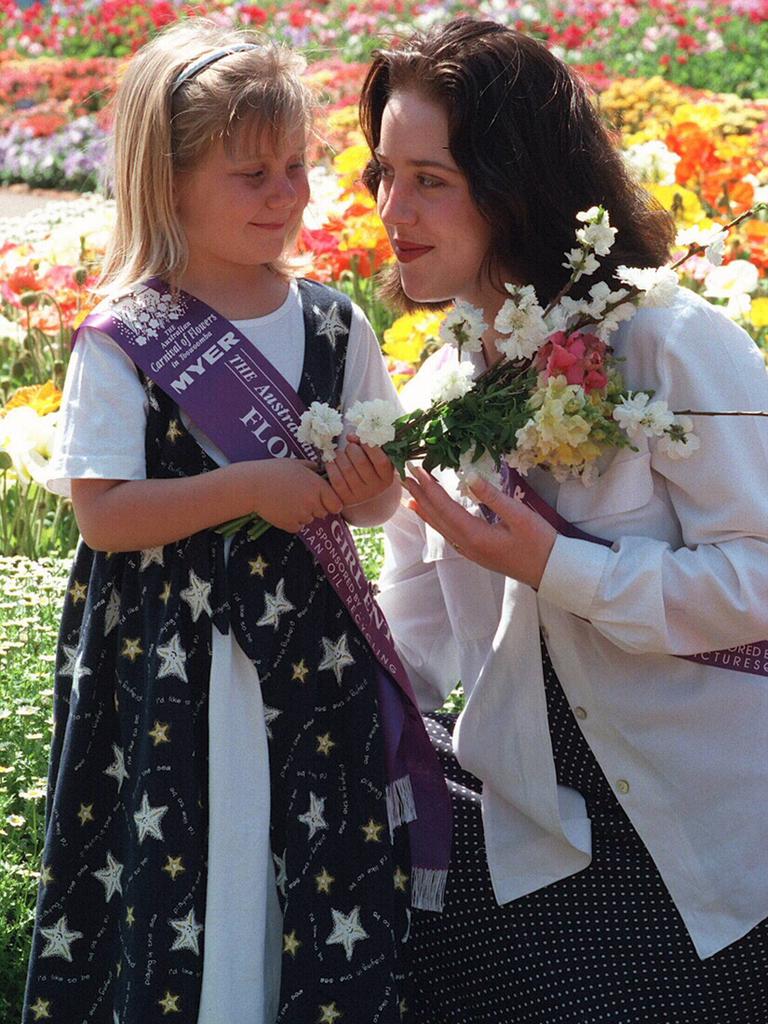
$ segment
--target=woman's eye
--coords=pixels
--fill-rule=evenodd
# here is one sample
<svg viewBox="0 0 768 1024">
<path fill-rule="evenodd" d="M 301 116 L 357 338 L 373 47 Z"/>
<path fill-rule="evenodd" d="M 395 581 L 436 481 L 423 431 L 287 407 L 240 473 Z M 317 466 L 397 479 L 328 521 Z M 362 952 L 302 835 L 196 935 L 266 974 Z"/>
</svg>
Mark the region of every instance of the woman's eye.
<svg viewBox="0 0 768 1024">
<path fill-rule="evenodd" d="M 380 163 L 376 164 L 376 171 L 381 179 L 388 178 L 392 176 L 392 169 Z"/>
<path fill-rule="evenodd" d="M 428 175 L 419 175 L 418 178 L 419 183 L 426 188 L 435 188 L 440 187 L 444 184 L 441 180 Z"/>
</svg>

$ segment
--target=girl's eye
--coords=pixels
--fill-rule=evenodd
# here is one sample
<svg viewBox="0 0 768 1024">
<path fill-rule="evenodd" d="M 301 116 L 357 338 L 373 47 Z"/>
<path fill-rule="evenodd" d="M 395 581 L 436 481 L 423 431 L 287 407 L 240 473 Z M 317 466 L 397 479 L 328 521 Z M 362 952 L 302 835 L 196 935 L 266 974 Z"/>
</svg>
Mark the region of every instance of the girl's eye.
<svg viewBox="0 0 768 1024">
<path fill-rule="evenodd" d="M 392 169 L 389 167 L 380 163 L 376 163 L 376 171 L 380 179 L 392 177 Z"/>
<path fill-rule="evenodd" d="M 443 183 L 442 181 L 429 175 L 418 175 L 418 181 L 423 187 L 431 189 L 434 188 L 442 187 Z"/>
<path fill-rule="evenodd" d="M 244 174 L 244 177 L 251 180 L 256 179 L 263 178 L 264 172 L 260 170 L 253 172 L 248 172 Z"/>
</svg>

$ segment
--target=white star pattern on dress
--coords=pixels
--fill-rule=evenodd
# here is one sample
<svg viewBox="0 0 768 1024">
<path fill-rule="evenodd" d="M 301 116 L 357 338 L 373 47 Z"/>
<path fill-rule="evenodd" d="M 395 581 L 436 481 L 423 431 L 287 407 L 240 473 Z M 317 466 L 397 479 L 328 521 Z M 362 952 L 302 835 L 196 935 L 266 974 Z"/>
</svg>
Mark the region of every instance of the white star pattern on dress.
<svg viewBox="0 0 768 1024">
<path fill-rule="evenodd" d="M 325 336 L 327 339 L 331 348 L 335 350 L 337 337 L 348 334 L 347 329 L 340 317 L 338 310 L 338 303 L 334 302 L 327 312 L 323 312 L 317 305 L 312 306 L 316 317 L 316 332 L 318 336 Z"/>
<path fill-rule="evenodd" d="M 84 652 L 80 652 L 75 662 L 73 674 L 73 679 L 72 683 L 71 694 L 79 696 L 79 687 L 81 679 L 92 674 L 92 670 L 82 664 Z"/>
<path fill-rule="evenodd" d="M 106 774 L 114 777 L 118 784 L 118 792 L 120 791 L 123 781 L 130 776 L 126 770 L 123 749 L 112 743 L 112 748 L 115 759 L 114 763 L 104 770 L 104 774 Z"/>
<path fill-rule="evenodd" d="M 70 677 L 74 674 L 78 651 L 78 648 L 66 645 L 62 645 L 62 650 L 66 658 L 66 662 L 59 670 L 59 675 L 63 677 Z"/>
<path fill-rule="evenodd" d="M 286 852 L 285 850 L 283 856 L 281 857 L 273 853 L 273 859 L 277 869 L 276 884 L 285 899 L 285 888 L 287 883 L 286 862 Z"/>
<path fill-rule="evenodd" d="M 199 955 L 199 948 L 198 935 L 203 930 L 203 926 L 196 923 L 193 909 L 191 909 L 185 918 L 177 919 L 176 920 L 170 919 L 169 924 L 177 931 L 177 937 L 170 948 L 173 950 L 182 950 L 187 949 Z"/>
<path fill-rule="evenodd" d="M 335 944 L 343 945 L 348 962 L 352 959 L 354 943 L 369 937 L 361 925 L 359 917 L 360 907 L 354 907 L 348 916 L 334 909 L 331 910 L 334 927 L 332 932 L 326 941 L 326 945 Z"/>
<path fill-rule="evenodd" d="M 269 706 L 265 704 L 263 707 L 267 736 L 272 739 L 271 724 L 282 714 L 281 710 Z"/>
<path fill-rule="evenodd" d="M 310 809 L 304 814 L 298 816 L 298 820 L 306 824 L 309 828 L 309 832 L 308 839 L 311 840 L 318 831 L 329 828 L 323 816 L 325 798 L 320 798 L 310 791 Z"/>
<path fill-rule="evenodd" d="M 40 957 L 59 957 L 70 962 L 73 960 L 70 948 L 71 943 L 83 937 L 83 933 L 68 930 L 66 916 L 61 916 L 53 927 L 40 929 L 42 935 L 48 941 Z"/>
<path fill-rule="evenodd" d="M 355 659 L 351 656 L 347 641 L 346 633 L 343 633 L 335 643 L 326 637 L 322 637 L 323 653 L 323 658 L 318 667 L 319 670 L 332 670 L 338 683 L 340 684 L 343 670 L 347 666 L 353 664 Z"/>
<path fill-rule="evenodd" d="M 110 901 L 115 892 L 122 894 L 122 889 L 120 877 L 124 866 L 117 861 L 109 850 L 107 853 L 107 864 L 104 868 L 91 873 L 105 885 L 105 895 L 106 903 Z"/>
<path fill-rule="evenodd" d="M 282 577 L 278 583 L 274 594 L 265 593 L 265 611 L 255 625 L 260 626 L 273 625 L 276 632 L 279 626 L 279 616 L 290 610 L 294 610 L 295 606 L 286 598 L 284 593 L 285 581 Z"/>
<path fill-rule="evenodd" d="M 163 552 L 163 546 L 150 548 L 141 550 L 140 554 L 141 556 L 139 571 L 142 571 L 149 567 L 151 564 L 156 563 L 162 566 L 164 565 Z"/>
<path fill-rule="evenodd" d="M 157 678 L 170 677 L 175 677 L 188 682 L 185 666 L 186 654 L 181 645 L 180 634 L 176 633 L 167 644 L 158 644 L 157 653 L 162 662 L 157 672 Z"/>
<path fill-rule="evenodd" d="M 107 636 L 118 623 L 120 616 L 120 595 L 116 587 L 113 586 L 105 613 L 104 632 L 104 636 Z"/>
<path fill-rule="evenodd" d="M 203 611 L 211 617 L 213 613 L 209 602 L 209 598 L 212 587 L 211 583 L 200 579 L 193 570 L 190 570 L 188 588 L 180 591 L 180 596 L 190 607 L 193 622 L 197 622 Z"/>
<path fill-rule="evenodd" d="M 147 835 L 159 840 L 164 839 L 160 826 L 160 822 L 168 810 L 168 806 L 160 806 L 153 808 L 149 804 L 147 791 L 143 795 L 140 810 L 134 813 L 134 817 L 137 827 L 139 844 L 143 842 Z"/>
</svg>

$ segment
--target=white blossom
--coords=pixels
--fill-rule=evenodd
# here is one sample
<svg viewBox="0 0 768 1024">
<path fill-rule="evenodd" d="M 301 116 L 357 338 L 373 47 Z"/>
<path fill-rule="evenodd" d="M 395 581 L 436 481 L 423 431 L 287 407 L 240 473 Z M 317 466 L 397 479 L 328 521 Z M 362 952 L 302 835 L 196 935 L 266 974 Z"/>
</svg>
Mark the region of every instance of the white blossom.
<svg viewBox="0 0 768 1024">
<path fill-rule="evenodd" d="M 363 444 L 374 446 L 380 446 L 394 439 L 395 435 L 394 421 L 400 416 L 400 411 L 394 403 L 381 399 L 376 399 L 366 402 L 355 402 L 347 412 L 347 419 L 356 426 L 355 432 Z"/>
<path fill-rule="evenodd" d="M 476 352 L 482 350 L 482 337 L 488 326 L 483 319 L 482 311 L 463 301 L 457 301 L 453 309 L 448 312 L 441 325 L 439 333 L 442 341 L 455 347 L 461 352 Z"/>
<path fill-rule="evenodd" d="M 714 267 L 718 267 L 722 265 L 725 253 L 726 232 L 720 231 L 710 244 L 706 248 L 705 255 L 707 259 Z"/>
<path fill-rule="evenodd" d="M 496 467 L 494 460 L 487 451 L 478 459 L 474 462 L 475 446 L 460 456 L 460 465 L 456 472 L 459 480 L 459 491 L 462 496 L 468 496 L 473 483 L 478 477 L 487 481 L 497 488 L 501 487 L 502 483 L 501 476 Z"/>
<path fill-rule="evenodd" d="M 437 372 L 432 380 L 431 391 L 431 402 L 448 402 L 462 397 L 475 387 L 473 378 L 474 368 L 470 362 L 462 362 L 455 366 L 447 366 Z"/>
<path fill-rule="evenodd" d="M 594 273 L 599 269 L 600 264 L 593 254 L 586 249 L 582 248 L 574 248 L 567 254 L 562 266 L 573 271 L 572 277 L 574 282 L 578 281 L 582 276 L 589 276 Z"/>
<path fill-rule="evenodd" d="M 569 325 L 582 316 L 591 313 L 590 303 L 580 300 L 576 300 L 567 295 L 561 298 L 556 306 L 546 316 L 546 322 L 551 333 L 561 330 L 568 332 Z"/>
<path fill-rule="evenodd" d="M 340 413 L 326 403 L 313 402 L 308 409 L 302 414 L 299 427 L 296 435 L 299 442 L 312 445 L 320 450 L 324 461 L 332 461 L 335 456 L 335 445 L 333 439 L 341 433 L 343 422 Z"/>
<path fill-rule="evenodd" d="M 671 429 L 662 434 L 657 443 L 656 450 L 673 460 L 685 459 L 699 449 L 700 445 L 699 437 L 692 433 L 693 422 L 689 416 L 677 416 Z"/>
<path fill-rule="evenodd" d="M 704 294 L 710 297 L 729 300 L 752 292 L 757 288 L 759 277 L 757 267 L 746 259 L 736 259 L 723 266 L 716 266 L 706 275 Z"/>
<path fill-rule="evenodd" d="M 576 237 L 583 248 L 593 250 L 598 256 L 604 256 L 608 254 L 613 245 L 617 229 L 610 226 L 608 212 L 599 207 L 592 207 L 588 211 L 577 214 L 577 220 L 584 222 L 586 226 L 576 231 Z"/>
<path fill-rule="evenodd" d="M 496 331 L 511 337 L 495 341 L 497 347 L 510 361 L 532 358 L 550 334 L 550 328 L 544 318 L 543 310 L 536 300 L 534 291 L 529 287 L 513 290 L 513 285 L 506 288 L 514 297 L 506 300 L 495 318 L 494 326 Z"/>
<path fill-rule="evenodd" d="M 601 321 L 594 329 L 594 333 L 603 341 L 608 341 L 609 337 L 619 326 L 623 322 L 632 318 L 635 313 L 637 308 L 635 304 L 631 302 L 623 302 L 606 313 Z"/>
<path fill-rule="evenodd" d="M 640 181 L 668 185 L 674 185 L 676 180 L 676 167 L 681 158 L 677 153 L 671 152 L 662 140 L 651 140 L 646 142 L 636 144 L 627 148 L 623 153 L 624 158 L 630 169 Z"/>
<path fill-rule="evenodd" d="M 678 290 L 679 281 L 677 273 L 669 267 L 649 268 L 643 268 L 619 266 L 616 271 L 615 276 L 624 283 L 639 289 L 644 293 L 640 298 L 640 305 L 650 307 L 663 307 L 671 304 Z"/>
<path fill-rule="evenodd" d="M 613 410 L 612 415 L 629 437 L 634 439 L 643 435 L 650 437 L 662 437 L 675 423 L 675 416 L 669 409 L 666 402 L 658 400 L 651 402 L 648 393 L 638 392 L 633 395 L 622 396 Z"/>
<path fill-rule="evenodd" d="M 649 400 L 649 395 L 643 392 L 620 396 L 619 402 L 614 408 L 612 413 L 613 419 L 617 421 L 622 429 L 631 437 L 641 432 L 641 425 L 646 413 Z"/>
</svg>

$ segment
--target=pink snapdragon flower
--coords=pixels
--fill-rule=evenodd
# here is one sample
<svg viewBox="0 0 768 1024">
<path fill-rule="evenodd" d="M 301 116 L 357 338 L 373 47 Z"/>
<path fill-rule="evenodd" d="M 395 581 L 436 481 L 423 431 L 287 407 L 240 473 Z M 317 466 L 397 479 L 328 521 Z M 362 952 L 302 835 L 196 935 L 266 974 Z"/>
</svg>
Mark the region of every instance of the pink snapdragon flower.
<svg viewBox="0 0 768 1024">
<path fill-rule="evenodd" d="M 578 332 L 568 335 L 561 330 L 552 335 L 539 351 L 535 359 L 537 369 L 544 372 L 548 378 L 561 375 L 565 377 L 568 384 L 581 385 L 587 392 L 605 387 L 607 383 L 607 377 L 604 371 L 604 361 L 607 345 L 593 334 Z"/>
</svg>

